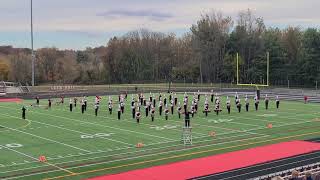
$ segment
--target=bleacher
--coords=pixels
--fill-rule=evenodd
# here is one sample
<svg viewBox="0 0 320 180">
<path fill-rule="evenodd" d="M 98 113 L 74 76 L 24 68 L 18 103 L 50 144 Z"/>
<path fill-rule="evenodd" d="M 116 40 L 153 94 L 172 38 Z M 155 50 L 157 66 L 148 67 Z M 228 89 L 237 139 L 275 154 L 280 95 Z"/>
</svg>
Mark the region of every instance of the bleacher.
<svg viewBox="0 0 320 180">
<path fill-rule="evenodd" d="M 11 82 L 0 81 L 0 95 L 4 96 L 10 94 L 25 94 L 30 92 L 30 90 L 28 86 L 29 85 L 23 86 L 22 87 L 21 83 L 17 83 Z"/>
<path fill-rule="evenodd" d="M 0 96 L 5 96 L 6 95 L 6 91 L 5 84 L 3 81 L 0 81 Z"/>
<path fill-rule="evenodd" d="M 313 180 L 320 180 L 320 162 L 316 163 L 315 163 L 303 166 L 290 169 L 283 171 L 265 175 L 258 177 L 249 179 L 252 180 L 270 180 L 277 179 L 277 177 L 280 177 L 280 179 L 287 180 L 289 180 L 291 177 L 292 179 L 292 172 L 295 170 L 299 172 L 299 178 L 301 178 L 301 180 L 303 180 L 305 176 L 308 172 L 312 174 L 313 178 Z"/>
</svg>

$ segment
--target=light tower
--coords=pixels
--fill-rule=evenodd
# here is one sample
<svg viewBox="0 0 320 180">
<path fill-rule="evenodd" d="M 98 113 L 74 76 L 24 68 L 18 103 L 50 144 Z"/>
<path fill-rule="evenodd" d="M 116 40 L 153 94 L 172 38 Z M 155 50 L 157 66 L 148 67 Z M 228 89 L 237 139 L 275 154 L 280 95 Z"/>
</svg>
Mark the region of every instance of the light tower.
<svg viewBox="0 0 320 180">
<path fill-rule="evenodd" d="M 31 16 L 30 21 L 31 19 L 30 23 L 31 27 L 31 50 L 32 66 L 32 86 L 36 85 L 35 84 L 35 57 L 34 53 L 33 40 L 33 0 L 30 0 Z"/>
</svg>

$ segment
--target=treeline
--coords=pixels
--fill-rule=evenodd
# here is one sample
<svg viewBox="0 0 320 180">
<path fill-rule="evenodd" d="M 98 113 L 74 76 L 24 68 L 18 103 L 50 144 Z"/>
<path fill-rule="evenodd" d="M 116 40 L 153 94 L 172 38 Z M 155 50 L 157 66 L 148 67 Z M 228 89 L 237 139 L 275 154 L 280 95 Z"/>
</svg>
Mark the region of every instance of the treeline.
<svg viewBox="0 0 320 180">
<path fill-rule="evenodd" d="M 65 83 L 92 84 L 115 83 L 159 82 L 189 82 L 236 83 L 236 54 L 239 53 L 240 61 L 240 83 L 266 83 L 267 58 L 266 53 L 270 53 L 270 85 L 286 85 L 288 81 L 293 85 L 313 86 L 316 81 L 320 81 L 320 30 L 312 28 L 289 27 L 285 29 L 273 28 L 266 28 L 263 18 L 254 16 L 251 11 L 247 10 L 239 13 L 236 21 L 230 18 L 214 12 L 204 15 L 191 27 L 189 32 L 181 37 L 175 35 L 149 31 L 144 29 L 127 33 L 121 37 L 114 37 L 110 39 L 106 46 L 95 48 L 88 48 L 83 51 L 61 50 L 54 48 L 44 48 L 36 51 L 36 84 L 47 83 Z M 26 83 L 31 81 L 31 63 L 30 50 L 22 49 L 13 51 L 8 47 L 2 47 L 0 51 L 0 79 Z"/>
</svg>

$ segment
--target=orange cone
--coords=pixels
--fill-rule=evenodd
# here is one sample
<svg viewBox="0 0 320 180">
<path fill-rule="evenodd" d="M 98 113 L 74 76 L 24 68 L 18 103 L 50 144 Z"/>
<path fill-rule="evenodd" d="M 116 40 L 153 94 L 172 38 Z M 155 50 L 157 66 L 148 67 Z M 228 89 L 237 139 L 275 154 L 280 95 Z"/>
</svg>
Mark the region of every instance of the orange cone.
<svg viewBox="0 0 320 180">
<path fill-rule="evenodd" d="M 136 147 L 138 148 L 142 148 L 144 146 L 143 143 L 137 143 Z"/>
<path fill-rule="evenodd" d="M 216 133 L 214 131 L 210 131 L 212 132 L 209 132 L 209 136 L 214 137 L 215 137 Z"/>
<path fill-rule="evenodd" d="M 40 157 L 39 155 L 39 162 L 46 162 L 47 160 L 45 156 L 41 155 Z"/>
</svg>

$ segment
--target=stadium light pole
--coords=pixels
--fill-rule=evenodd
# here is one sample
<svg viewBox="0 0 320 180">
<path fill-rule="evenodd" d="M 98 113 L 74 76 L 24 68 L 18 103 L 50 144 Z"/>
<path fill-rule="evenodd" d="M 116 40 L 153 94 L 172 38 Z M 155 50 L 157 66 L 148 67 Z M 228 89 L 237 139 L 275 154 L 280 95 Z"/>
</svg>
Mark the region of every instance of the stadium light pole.
<svg viewBox="0 0 320 180">
<path fill-rule="evenodd" d="M 31 50 L 32 66 L 32 86 L 36 85 L 35 84 L 35 71 L 34 73 L 35 69 L 34 65 L 35 63 L 35 57 L 34 53 L 33 40 L 33 0 L 30 0 L 30 5 L 31 15 L 30 13 L 31 17 L 30 19 L 31 31 Z"/>
</svg>

